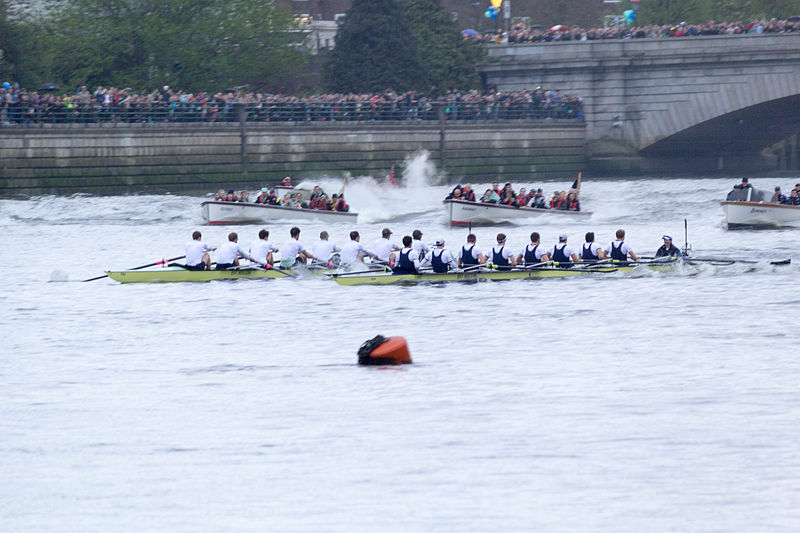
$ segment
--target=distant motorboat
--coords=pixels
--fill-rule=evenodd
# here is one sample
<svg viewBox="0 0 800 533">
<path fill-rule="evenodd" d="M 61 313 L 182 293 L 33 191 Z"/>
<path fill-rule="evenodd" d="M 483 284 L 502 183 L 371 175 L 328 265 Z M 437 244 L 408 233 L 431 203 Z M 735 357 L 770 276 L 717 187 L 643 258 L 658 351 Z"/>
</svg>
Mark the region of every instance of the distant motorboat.
<svg viewBox="0 0 800 533">
<path fill-rule="evenodd" d="M 201 204 L 202 214 L 204 221 L 212 225 L 258 223 L 272 222 L 277 220 L 300 221 L 356 222 L 358 213 L 303 208 L 287 207 L 275 205 L 240 202 L 216 201 L 206 201 Z"/>
<path fill-rule="evenodd" d="M 573 211 L 557 209 L 549 209 L 525 207 L 519 207 L 497 204 L 452 199 L 448 199 L 443 202 L 448 213 L 450 224 L 456 226 L 491 224 L 503 223 L 544 216 L 569 217 L 578 219 L 591 217 L 592 212 L 586 211 Z"/>
<path fill-rule="evenodd" d="M 728 229 L 762 228 L 773 228 L 791 226 L 800 226 L 800 206 L 790 205 L 764 201 L 765 193 L 752 187 L 735 188 L 721 204 L 726 216 L 726 222 Z"/>
</svg>

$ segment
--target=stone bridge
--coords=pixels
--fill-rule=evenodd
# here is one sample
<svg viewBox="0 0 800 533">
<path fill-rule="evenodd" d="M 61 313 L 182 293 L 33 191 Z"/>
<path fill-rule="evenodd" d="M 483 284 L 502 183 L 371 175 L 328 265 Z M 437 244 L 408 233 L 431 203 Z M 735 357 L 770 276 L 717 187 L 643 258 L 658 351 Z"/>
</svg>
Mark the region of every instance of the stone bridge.
<svg viewBox="0 0 800 533">
<path fill-rule="evenodd" d="M 587 170 L 596 173 L 755 171 L 773 169 L 776 165 L 765 148 L 800 132 L 800 34 L 764 34 L 758 35 L 566 42 L 562 43 L 489 45 L 490 62 L 482 67 L 483 76 L 502 90 L 517 90 L 539 86 L 583 96 L 586 122 Z"/>
</svg>

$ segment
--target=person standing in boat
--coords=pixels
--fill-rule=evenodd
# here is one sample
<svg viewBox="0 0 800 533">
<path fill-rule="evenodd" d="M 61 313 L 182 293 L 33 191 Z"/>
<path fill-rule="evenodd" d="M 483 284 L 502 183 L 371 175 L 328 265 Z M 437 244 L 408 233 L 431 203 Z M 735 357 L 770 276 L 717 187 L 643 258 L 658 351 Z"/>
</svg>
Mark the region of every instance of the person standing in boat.
<svg viewBox="0 0 800 533">
<path fill-rule="evenodd" d="M 312 254 L 320 259 L 323 263 L 327 264 L 334 252 L 341 252 L 341 249 L 336 244 L 329 241 L 329 235 L 326 231 L 322 231 L 319 236 L 320 238 L 312 247 Z"/>
<path fill-rule="evenodd" d="M 612 242 L 610 246 L 605 250 L 609 255 L 612 260 L 623 262 L 627 262 L 629 256 L 631 260 L 636 261 L 639 259 L 637 256 L 628 244 L 624 242 L 625 236 L 625 231 L 619 228 L 616 232 L 616 240 Z"/>
<path fill-rule="evenodd" d="M 521 264 L 526 265 L 541 263 L 550 261 L 550 255 L 540 244 L 540 235 L 537 231 L 530 234 L 531 243 L 527 245 L 517 257 L 516 262 L 517 266 Z"/>
<path fill-rule="evenodd" d="M 663 235 L 663 245 L 656 251 L 655 257 L 680 257 L 682 254 L 679 248 L 674 245 L 672 241 L 672 237 L 668 235 Z"/>
<path fill-rule="evenodd" d="M 300 230 L 298 227 L 292 227 L 290 231 L 290 239 L 281 246 L 281 268 L 290 268 L 294 266 L 298 263 L 306 264 L 308 259 L 320 261 L 316 256 L 306 250 L 303 245 L 299 242 Z"/>
<path fill-rule="evenodd" d="M 444 248 L 445 244 L 445 240 L 442 238 L 438 238 L 435 243 L 435 247 L 430 253 L 426 260 L 426 264 L 430 264 L 434 273 L 447 273 L 450 269 L 454 269 L 458 267 L 458 265 L 450 252 Z"/>
<path fill-rule="evenodd" d="M 402 242 L 404 246 L 399 252 L 397 261 L 392 268 L 393 274 L 419 274 L 420 263 L 418 255 L 412 246 L 413 241 L 412 237 L 407 235 L 403 237 Z"/>
<path fill-rule="evenodd" d="M 395 258 L 394 250 L 395 251 L 402 249 L 391 240 L 392 231 L 388 228 L 384 228 L 382 231 L 382 237 L 376 240 L 373 246 L 372 250 L 378 257 L 382 261 L 394 262 Z"/>
<path fill-rule="evenodd" d="M 458 257 L 458 266 L 461 268 L 469 266 L 481 265 L 486 263 L 487 257 L 476 247 L 476 235 L 471 233 L 467 237 L 467 244 L 461 248 Z"/>
<path fill-rule="evenodd" d="M 351 266 L 359 262 L 363 262 L 364 257 L 370 257 L 374 259 L 378 259 L 378 256 L 365 248 L 360 242 L 360 236 L 358 231 L 350 231 L 350 242 L 343 247 L 340 254 L 342 266 Z"/>
<path fill-rule="evenodd" d="M 232 231 L 228 236 L 228 241 L 219 247 L 217 258 L 216 270 L 224 270 L 239 266 L 239 258 L 245 258 L 252 262 L 257 262 L 253 257 L 242 249 L 238 244 L 238 234 Z"/>
<path fill-rule="evenodd" d="M 581 253 L 579 254 L 581 262 L 591 262 L 606 259 L 607 255 L 600 245 L 595 242 L 595 236 L 593 232 L 587 232 L 585 236 L 585 244 L 582 245 Z"/>
<path fill-rule="evenodd" d="M 412 232 L 413 241 L 412 246 L 418 254 L 420 261 L 424 261 L 426 257 L 429 252 L 429 248 L 422 240 L 423 233 L 417 229 Z"/>
<path fill-rule="evenodd" d="M 197 271 L 200 270 L 211 270 L 211 261 L 208 252 L 216 250 L 216 248 L 211 247 L 201 242 L 202 236 L 201 231 L 194 231 L 192 235 L 192 241 L 186 244 L 185 249 L 185 267 L 189 270 Z"/>
<path fill-rule="evenodd" d="M 258 234 L 258 238 L 250 244 L 249 251 L 251 255 L 257 263 L 264 265 L 274 265 L 273 252 L 280 251 L 269 243 L 268 244 L 269 232 L 265 229 L 261 229 Z"/>
<path fill-rule="evenodd" d="M 516 266 L 516 259 L 510 249 L 506 247 L 506 235 L 503 233 L 499 233 L 496 238 L 498 244 L 494 246 L 491 253 L 492 255 L 492 264 L 499 270 L 509 270 L 511 267 Z"/>
<path fill-rule="evenodd" d="M 580 258 L 574 252 L 567 242 L 568 238 L 567 234 L 559 234 L 559 243 L 554 246 L 550 255 L 552 259 L 556 264 L 556 266 L 563 268 L 571 268 L 574 263 L 580 262 Z"/>
</svg>

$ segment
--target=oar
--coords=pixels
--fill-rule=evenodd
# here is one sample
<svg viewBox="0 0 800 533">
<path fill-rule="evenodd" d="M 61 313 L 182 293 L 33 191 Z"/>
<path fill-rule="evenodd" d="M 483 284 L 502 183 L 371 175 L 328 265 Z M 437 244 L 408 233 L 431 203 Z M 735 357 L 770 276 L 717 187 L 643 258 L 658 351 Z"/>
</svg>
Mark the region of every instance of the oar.
<svg viewBox="0 0 800 533">
<path fill-rule="evenodd" d="M 354 275 L 363 274 L 370 274 L 391 272 L 391 270 L 387 268 L 382 269 L 374 269 L 362 271 L 349 272 L 333 273 L 329 274 L 329 276 L 334 277 L 338 277 Z"/>
<path fill-rule="evenodd" d="M 702 262 L 721 263 L 732 264 L 736 263 L 749 264 L 757 264 L 761 261 L 749 260 L 743 260 L 723 258 L 701 258 L 687 257 L 686 260 L 692 262 Z M 782 260 L 772 261 L 769 262 L 770 265 L 789 265 L 791 262 L 791 258 Z"/>
<path fill-rule="evenodd" d="M 265 271 L 274 271 L 282 274 L 288 277 L 297 277 L 297 275 L 287 270 L 285 270 L 279 267 L 274 267 L 264 268 L 263 266 L 256 264 L 251 264 L 246 267 L 233 267 L 227 270 L 236 270 L 236 269 L 240 270 L 243 268 L 251 268 L 256 270 Z"/>
<path fill-rule="evenodd" d="M 181 256 L 165 260 L 163 260 L 148 264 L 128 269 L 126 270 L 138 270 L 167 263 L 177 260 L 185 258 L 187 256 L 183 255 L 185 256 Z M 103 278 L 108 277 L 108 273 L 104 275 L 84 280 L 82 282 L 88 282 Z"/>
</svg>

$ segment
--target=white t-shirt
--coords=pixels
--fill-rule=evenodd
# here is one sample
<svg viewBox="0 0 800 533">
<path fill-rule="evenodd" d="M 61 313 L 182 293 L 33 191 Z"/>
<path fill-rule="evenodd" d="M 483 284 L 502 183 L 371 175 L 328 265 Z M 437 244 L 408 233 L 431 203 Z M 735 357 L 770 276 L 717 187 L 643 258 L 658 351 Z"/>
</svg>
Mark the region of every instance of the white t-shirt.
<svg viewBox="0 0 800 533">
<path fill-rule="evenodd" d="M 520 254 L 524 261 L 527 252 L 531 251 L 536 245 L 536 249 L 534 253 L 535 258 L 537 262 L 541 262 L 542 257 L 547 251 L 541 244 L 535 245 L 529 244 L 524 248 L 523 248 Z"/>
<path fill-rule="evenodd" d="M 450 251 L 446 249 L 433 248 L 424 260 L 424 264 L 428 265 L 432 264 L 432 259 L 434 255 L 439 256 L 442 262 L 446 264 L 449 264 L 451 268 L 457 268 L 457 264 Z"/>
<path fill-rule="evenodd" d="M 583 260 L 583 250 L 588 248 L 593 254 L 599 258 L 599 256 L 598 251 L 602 249 L 602 247 L 598 244 L 595 242 L 590 243 L 592 244 L 586 243 L 581 246 L 581 257 Z"/>
<path fill-rule="evenodd" d="M 373 246 L 373 250 L 375 255 L 377 255 L 380 260 L 384 261 L 388 261 L 390 257 L 390 253 L 397 247 L 392 241 L 386 238 L 381 238 L 376 240 Z"/>
<path fill-rule="evenodd" d="M 250 258 L 250 255 L 245 252 L 236 242 L 228 241 L 219 247 L 217 255 L 217 264 L 232 264 L 239 257 Z"/>
<path fill-rule="evenodd" d="M 428 256 L 429 252 L 429 248 L 422 240 L 418 240 L 414 239 L 412 243 L 412 248 L 417 252 L 419 257 L 424 258 Z"/>
<path fill-rule="evenodd" d="M 513 254 L 510 248 L 504 244 L 499 244 L 494 246 L 492 250 L 492 255 L 491 260 L 496 254 L 500 254 L 504 259 L 508 260 Z"/>
<path fill-rule="evenodd" d="M 204 252 L 212 251 L 212 248 L 198 240 L 194 240 L 186 244 L 185 251 L 185 264 L 189 266 L 198 266 L 202 261 L 202 257 Z"/>
<path fill-rule="evenodd" d="M 320 260 L 320 261 L 327 262 L 333 253 L 337 251 L 342 251 L 334 244 L 327 240 L 320 240 L 315 243 L 312 248 L 312 254 Z"/>
<path fill-rule="evenodd" d="M 477 246 L 472 243 L 467 243 L 460 248 L 457 258 L 464 261 L 463 253 L 465 248 L 470 249 L 472 258 L 477 261 L 479 255 L 483 255 L 481 251 L 477 247 Z"/>
<path fill-rule="evenodd" d="M 628 257 L 628 253 L 632 251 L 631 247 L 623 241 L 615 240 L 612 244 L 608 246 L 605 250 L 610 255 L 613 246 L 618 248 L 620 242 L 622 243 L 621 248 L 621 252 L 625 255 L 626 259 Z"/>
<path fill-rule="evenodd" d="M 279 251 L 273 246 L 263 239 L 257 239 L 250 244 L 249 251 L 251 255 L 255 260 L 257 262 L 263 264 L 267 262 L 267 255 L 271 252 Z"/>
<path fill-rule="evenodd" d="M 358 254 L 361 253 L 365 255 L 369 255 L 371 254 L 359 241 L 352 240 L 347 244 L 345 245 L 341 251 L 341 263 L 346 265 L 358 262 Z"/>
<path fill-rule="evenodd" d="M 295 239 L 291 239 L 283 244 L 281 248 L 281 262 L 282 264 L 291 262 L 293 264 L 300 252 L 305 251 L 305 249 L 299 241 Z"/>
</svg>

